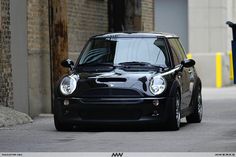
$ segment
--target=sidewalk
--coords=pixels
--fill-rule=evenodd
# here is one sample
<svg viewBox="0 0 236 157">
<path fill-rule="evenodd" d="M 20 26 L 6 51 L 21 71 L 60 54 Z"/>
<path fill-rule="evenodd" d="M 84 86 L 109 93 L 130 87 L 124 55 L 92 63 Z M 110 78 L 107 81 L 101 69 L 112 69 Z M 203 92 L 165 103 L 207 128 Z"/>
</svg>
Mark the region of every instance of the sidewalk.
<svg viewBox="0 0 236 157">
<path fill-rule="evenodd" d="M 0 127 L 15 126 L 13 125 L 22 124 L 33 122 L 33 121 L 27 114 L 16 111 L 13 109 L 6 107 L 0 105 Z"/>
<path fill-rule="evenodd" d="M 235 99 L 235 105 L 236 103 L 236 85 L 227 87 L 219 88 L 204 88 L 203 86 L 202 92 L 203 100 L 216 99 L 214 100 L 225 99 Z"/>
</svg>

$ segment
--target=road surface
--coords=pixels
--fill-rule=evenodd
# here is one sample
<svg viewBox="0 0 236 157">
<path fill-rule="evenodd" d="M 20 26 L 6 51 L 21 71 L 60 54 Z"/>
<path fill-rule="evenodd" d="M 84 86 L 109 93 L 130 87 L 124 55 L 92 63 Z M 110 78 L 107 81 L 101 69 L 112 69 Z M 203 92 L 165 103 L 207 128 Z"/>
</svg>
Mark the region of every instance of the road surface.
<svg viewBox="0 0 236 157">
<path fill-rule="evenodd" d="M 54 128 L 52 116 L 42 116 L 35 118 L 34 123 L 5 128 L 0 128 L 0 152 L 9 152 L 13 151 L 20 152 L 96 152 L 236 152 L 236 86 L 219 89 L 209 88 L 204 88 L 203 91 L 204 115 L 202 123 L 198 124 L 186 124 L 185 118 L 182 121 L 182 128 L 178 131 L 144 130 L 135 131 L 133 130 L 119 130 L 95 131 L 57 132 Z"/>
</svg>

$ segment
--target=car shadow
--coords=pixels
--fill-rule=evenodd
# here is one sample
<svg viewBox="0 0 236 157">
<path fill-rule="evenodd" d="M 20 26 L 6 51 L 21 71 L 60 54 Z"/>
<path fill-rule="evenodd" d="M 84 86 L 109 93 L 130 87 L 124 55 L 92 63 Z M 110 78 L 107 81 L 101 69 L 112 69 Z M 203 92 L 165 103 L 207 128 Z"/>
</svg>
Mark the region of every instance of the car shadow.
<svg viewBox="0 0 236 157">
<path fill-rule="evenodd" d="M 169 129 L 167 125 L 160 125 L 156 126 L 144 125 L 140 126 L 136 125 L 116 125 L 110 126 L 112 125 L 107 126 L 103 125 L 97 125 L 95 126 L 74 126 L 72 130 L 69 131 L 72 132 L 152 132 L 156 131 L 160 132 L 165 131 L 175 131 L 170 129 Z M 181 122 L 181 125 L 180 130 L 186 127 L 187 123 L 185 122 Z"/>
</svg>

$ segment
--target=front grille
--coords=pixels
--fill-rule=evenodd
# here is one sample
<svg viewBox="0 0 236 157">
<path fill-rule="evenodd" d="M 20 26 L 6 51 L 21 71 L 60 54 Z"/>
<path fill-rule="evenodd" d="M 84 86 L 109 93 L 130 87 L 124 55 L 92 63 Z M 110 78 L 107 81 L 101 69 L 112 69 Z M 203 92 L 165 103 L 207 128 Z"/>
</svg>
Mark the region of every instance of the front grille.
<svg viewBox="0 0 236 157">
<path fill-rule="evenodd" d="M 139 92 L 135 90 L 129 89 L 112 88 L 98 88 L 94 89 L 88 90 L 82 93 L 81 93 L 80 97 L 83 98 L 136 98 L 143 97 L 142 93 Z"/>
<path fill-rule="evenodd" d="M 97 81 L 100 82 L 125 82 L 128 80 L 125 78 L 98 78 Z"/>
<path fill-rule="evenodd" d="M 141 114 L 141 112 L 137 109 L 123 110 L 118 109 L 114 110 L 99 110 L 81 111 L 79 112 L 80 116 L 83 120 L 136 120 L 140 118 Z"/>
</svg>

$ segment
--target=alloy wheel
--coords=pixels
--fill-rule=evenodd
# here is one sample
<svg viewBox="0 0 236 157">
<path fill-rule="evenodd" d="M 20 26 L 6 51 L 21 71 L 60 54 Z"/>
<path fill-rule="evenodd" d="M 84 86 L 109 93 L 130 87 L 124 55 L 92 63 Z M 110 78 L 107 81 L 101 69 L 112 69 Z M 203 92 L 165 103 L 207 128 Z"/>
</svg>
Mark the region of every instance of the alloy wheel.
<svg viewBox="0 0 236 157">
<path fill-rule="evenodd" d="M 180 111 L 180 99 L 178 94 L 176 97 L 176 118 L 177 126 L 180 127 L 181 116 Z"/>
<path fill-rule="evenodd" d="M 203 110 L 202 101 L 202 96 L 200 90 L 198 94 L 198 100 L 197 98 L 198 107 L 197 105 L 198 109 L 198 114 L 200 119 L 202 119 Z"/>
</svg>

